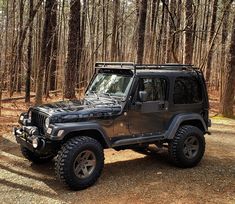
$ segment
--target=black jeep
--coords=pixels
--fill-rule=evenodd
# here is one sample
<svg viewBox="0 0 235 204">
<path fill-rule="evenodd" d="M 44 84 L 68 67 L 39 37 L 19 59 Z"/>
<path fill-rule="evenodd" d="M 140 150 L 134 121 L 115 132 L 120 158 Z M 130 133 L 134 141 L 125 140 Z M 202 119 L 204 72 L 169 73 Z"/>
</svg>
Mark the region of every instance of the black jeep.
<svg viewBox="0 0 235 204">
<path fill-rule="evenodd" d="M 29 160 L 35 163 L 42 163 L 52 160 L 56 155 L 55 164 L 55 170 L 58 177 L 72 189 L 83 189 L 94 184 L 100 175 L 104 165 L 104 148 L 112 148 L 116 150 L 125 149 L 147 148 L 151 144 L 168 146 L 170 159 L 179 167 L 192 167 L 198 164 L 202 158 L 205 150 L 205 141 L 204 134 L 208 133 L 210 122 L 208 118 L 208 96 L 205 82 L 202 72 L 197 68 L 190 65 L 171 64 L 159 65 L 152 64 L 140 65 L 129 63 L 111 63 L 103 62 L 95 64 L 95 73 L 85 93 L 84 100 L 65 101 L 33 107 L 29 109 L 27 113 L 22 113 L 19 119 L 20 128 L 14 128 L 14 134 L 21 147 L 22 154 Z"/>
</svg>

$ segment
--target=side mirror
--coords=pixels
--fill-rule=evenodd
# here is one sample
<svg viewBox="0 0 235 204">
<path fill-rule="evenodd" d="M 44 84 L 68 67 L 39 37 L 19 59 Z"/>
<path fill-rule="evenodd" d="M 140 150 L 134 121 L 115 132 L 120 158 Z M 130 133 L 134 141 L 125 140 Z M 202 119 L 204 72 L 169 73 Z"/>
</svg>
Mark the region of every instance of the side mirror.
<svg viewBox="0 0 235 204">
<path fill-rule="evenodd" d="M 145 91 L 139 91 L 139 97 L 141 102 L 145 102 L 147 99 L 147 92 Z"/>
</svg>

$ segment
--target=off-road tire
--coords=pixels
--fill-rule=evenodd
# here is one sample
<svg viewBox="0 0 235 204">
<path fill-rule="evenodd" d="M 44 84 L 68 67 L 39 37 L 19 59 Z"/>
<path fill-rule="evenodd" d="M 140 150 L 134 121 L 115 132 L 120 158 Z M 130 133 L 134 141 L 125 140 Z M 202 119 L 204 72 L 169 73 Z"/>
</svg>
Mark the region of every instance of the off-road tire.
<svg viewBox="0 0 235 204">
<path fill-rule="evenodd" d="M 170 158 L 175 165 L 179 167 L 186 168 L 190 168 L 196 166 L 201 160 L 204 154 L 205 150 L 205 139 L 202 131 L 198 128 L 193 126 L 187 125 L 183 126 L 181 126 L 176 133 L 174 138 L 173 139 L 169 144 L 169 150 L 168 148 Z M 186 142 L 188 138 L 194 138 L 198 146 L 197 152 L 195 154 L 192 158 L 187 158 L 186 153 L 184 153 L 185 143 Z"/>
<path fill-rule="evenodd" d="M 69 186 L 72 190 L 79 190 L 84 189 L 94 184 L 100 176 L 104 165 L 104 154 L 103 149 L 100 143 L 96 140 L 92 138 L 84 136 L 78 136 L 80 137 L 76 137 L 69 140 L 64 144 L 63 144 L 61 149 L 58 153 L 57 160 L 56 158 L 55 165 L 55 170 L 56 174 L 60 181 L 62 181 L 65 185 Z M 76 175 L 76 171 L 74 167 L 75 163 L 76 162 L 79 155 L 85 151 L 93 152 L 92 153 L 95 157 L 96 161 L 92 173 L 86 178 L 80 178 Z"/>
<path fill-rule="evenodd" d="M 41 164 L 46 163 L 50 161 L 54 158 L 54 155 L 42 155 L 38 154 L 35 152 L 30 151 L 28 148 L 21 146 L 21 151 L 23 156 L 30 161 L 36 164 Z"/>
</svg>

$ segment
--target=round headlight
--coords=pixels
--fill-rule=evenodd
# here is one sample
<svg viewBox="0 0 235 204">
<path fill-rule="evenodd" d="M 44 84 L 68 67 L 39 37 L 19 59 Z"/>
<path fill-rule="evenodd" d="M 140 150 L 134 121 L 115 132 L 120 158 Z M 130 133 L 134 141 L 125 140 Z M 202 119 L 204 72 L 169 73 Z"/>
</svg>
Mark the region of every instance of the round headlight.
<svg viewBox="0 0 235 204">
<path fill-rule="evenodd" d="M 45 123 L 45 127 L 48 128 L 50 123 L 50 119 L 48 118 L 46 118 Z"/>
</svg>

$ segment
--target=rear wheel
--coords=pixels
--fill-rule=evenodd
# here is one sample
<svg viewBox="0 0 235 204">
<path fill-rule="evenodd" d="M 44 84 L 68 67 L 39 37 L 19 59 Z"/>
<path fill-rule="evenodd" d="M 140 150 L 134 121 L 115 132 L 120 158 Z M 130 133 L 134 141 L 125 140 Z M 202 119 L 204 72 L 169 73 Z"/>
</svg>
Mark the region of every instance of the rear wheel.
<svg viewBox="0 0 235 204">
<path fill-rule="evenodd" d="M 76 137 L 71 139 L 64 144 L 58 154 L 58 156 L 55 164 L 55 168 L 56 174 L 58 178 L 72 189 L 77 190 L 84 189 L 92 185 L 96 182 L 100 175 L 104 165 L 104 155 L 102 146 L 99 142 L 92 138 L 82 136 L 80 137 Z"/>
<path fill-rule="evenodd" d="M 179 128 L 175 136 L 169 145 L 169 154 L 172 161 L 178 166 L 186 168 L 192 167 L 197 165 L 203 157 L 205 149 L 205 140 L 204 136 L 202 132 L 199 128 L 192 126 L 186 125 Z"/>
<path fill-rule="evenodd" d="M 39 154 L 35 152 L 30 151 L 28 148 L 21 146 L 21 151 L 23 156 L 30 161 L 36 164 L 41 164 L 46 163 L 50 161 L 54 158 L 54 155 L 50 154 L 46 154 L 46 155 Z"/>
</svg>

